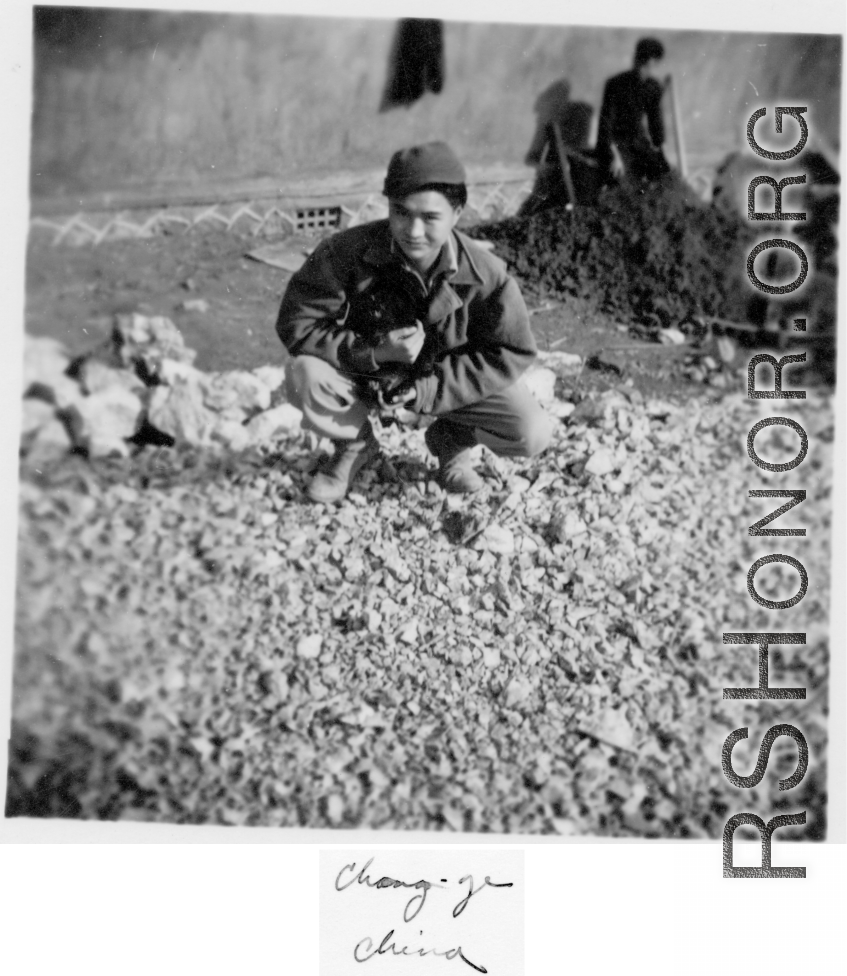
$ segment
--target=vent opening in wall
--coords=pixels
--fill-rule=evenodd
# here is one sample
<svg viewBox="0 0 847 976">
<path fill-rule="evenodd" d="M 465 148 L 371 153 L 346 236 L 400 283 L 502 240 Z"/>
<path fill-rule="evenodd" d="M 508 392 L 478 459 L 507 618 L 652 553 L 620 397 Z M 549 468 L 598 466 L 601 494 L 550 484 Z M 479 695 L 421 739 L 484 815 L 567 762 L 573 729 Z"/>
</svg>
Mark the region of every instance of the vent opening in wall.
<svg viewBox="0 0 847 976">
<path fill-rule="evenodd" d="M 313 208 L 304 208 L 296 210 L 296 230 L 305 232 L 330 228 L 336 228 L 340 226 L 341 212 L 341 207 L 317 207 Z"/>
</svg>

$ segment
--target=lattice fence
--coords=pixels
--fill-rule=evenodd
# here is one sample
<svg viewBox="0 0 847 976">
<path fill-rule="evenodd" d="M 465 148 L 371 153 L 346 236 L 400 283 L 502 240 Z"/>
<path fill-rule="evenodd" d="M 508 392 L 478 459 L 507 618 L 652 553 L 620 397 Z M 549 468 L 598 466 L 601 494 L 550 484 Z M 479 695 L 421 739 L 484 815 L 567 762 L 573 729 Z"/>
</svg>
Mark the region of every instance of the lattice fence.
<svg viewBox="0 0 847 976">
<path fill-rule="evenodd" d="M 377 193 L 339 203 L 328 200 L 317 205 L 302 206 L 282 205 L 271 200 L 259 200 L 191 206 L 160 207 L 155 209 L 133 208 L 115 212 L 79 212 L 73 215 L 33 216 L 30 221 L 30 237 L 50 236 L 52 245 L 95 245 L 117 239 L 153 237 L 160 234 L 183 233 L 195 228 L 217 227 L 225 231 L 247 232 L 256 235 L 275 236 L 298 233 L 321 233 L 327 229 L 351 226 L 387 216 L 386 199 Z M 494 220 L 515 214 L 531 190 L 531 182 L 470 185 L 466 214 L 474 221 Z"/>
</svg>

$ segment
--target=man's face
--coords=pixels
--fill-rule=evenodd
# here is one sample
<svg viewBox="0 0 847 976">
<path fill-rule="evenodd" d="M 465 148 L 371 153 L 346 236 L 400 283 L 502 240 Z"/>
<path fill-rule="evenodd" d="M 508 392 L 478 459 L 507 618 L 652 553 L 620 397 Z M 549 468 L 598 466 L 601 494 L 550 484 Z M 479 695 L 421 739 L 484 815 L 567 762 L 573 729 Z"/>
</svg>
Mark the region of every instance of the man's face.
<svg viewBox="0 0 847 976">
<path fill-rule="evenodd" d="M 461 215 L 462 207 L 454 209 L 442 194 L 433 190 L 424 190 L 400 199 L 389 199 L 389 224 L 393 238 L 408 260 L 422 273 L 427 271 L 435 261 Z"/>
<path fill-rule="evenodd" d="M 656 77 L 658 71 L 659 59 L 653 58 L 638 66 L 638 71 L 641 78 L 644 79 Z"/>
</svg>

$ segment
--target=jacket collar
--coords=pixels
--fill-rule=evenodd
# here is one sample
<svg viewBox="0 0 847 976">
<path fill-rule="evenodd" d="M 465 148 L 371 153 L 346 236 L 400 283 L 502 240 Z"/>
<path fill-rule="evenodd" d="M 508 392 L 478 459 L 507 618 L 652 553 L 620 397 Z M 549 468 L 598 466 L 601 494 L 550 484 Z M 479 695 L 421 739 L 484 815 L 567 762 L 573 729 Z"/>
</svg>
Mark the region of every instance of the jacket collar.
<svg viewBox="0 0 847 976">
<path fill-rule="evenodd" d="M 469 251 L 466 247 L 462 236 L 454 231 L 452 236 L 453 241 L 456 246 L 458 267 L 456 274 L 451 278 L 451 283 L 467 285 L 482 284 L 484 279 L 477 267 Z"/>
</svg>

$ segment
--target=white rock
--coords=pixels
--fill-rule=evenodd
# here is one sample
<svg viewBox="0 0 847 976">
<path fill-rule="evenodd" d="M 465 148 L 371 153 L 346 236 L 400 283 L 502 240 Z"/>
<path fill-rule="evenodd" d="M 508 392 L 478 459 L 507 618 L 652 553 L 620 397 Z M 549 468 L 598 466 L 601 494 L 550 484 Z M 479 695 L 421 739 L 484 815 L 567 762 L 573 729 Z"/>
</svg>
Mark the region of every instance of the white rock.
<svg viewBox="0 0 847 976">
<path fill-rule="evenodd" d="M 166 359 L 162 363 L 157 375 L 160 382 L 172 386 L 182 383 L 186 383 L 194 386 L 198 389 L 205 392 L 210 380 L 209 376 L 188 363 L 175 360 Z"/>
<path fill-rule="evenodd" d="M 496 668 L 501 662 L 501 656 L 499 648 L 496 646 L 485 646 L 483 649 L 483 663 L 486 668 Z"/>
<path fill-rule="evenodd" d="M 60 410 L 66 409 L 84 398 L 84 394 L 78 383 L 69 377 L 62 374 L 57 375 L 32 382 L 26 391 L 25 397 L 37 399 L 53 405 Z"/>
<path fill-rule="evenodd" d="M 238 406 L 233 406 L 221 411 L 218 415 L 222 421 L 236 422 L 242 426 L 248 418 L 247 412 Z"/>
<path fill-rule="evenodd" d="M 577 606 L 568 610 L 566 617 L 571 626 L 576 626 L 582 620 L 594 615 L 598 612 L 598 608 L 590 606 Z"/>
<path fill-rule="evenodd" d="M 626 409 L 620 408 L 615 411 L 615 419 L 618 429 L 621 433 L 626 434 L 632 429 L 632 418 L 630 412 Z"/>
<path fill-rule="evenodd" d="M 527 701 L 530 696 L 532 689 L 528 681 L 515 677 L 509 683 L 506 689 L 505 704 L 507 708 L 513 708 Z"/>
<path fill-rule="evenodd" d="M 130 315 L 117 315 L 114 322 L 111 339 L 112 348 L 119 362 L 126 366 L 138 361 L 142 361 L 152 375 L 158 372 L 163 361 L 168 359 L 191 363 L 196 356 L 196 352 L 186 347 L 180 332 L 168 318 L 158 316 L 150 317 L 134 313 Z"/>
<path fill-rule="evenodd" d="M 586 472 L 598 476 L 602 476 L 611 473 L 614 469 L 614 458 L 611 452 L 604 448 L 600 448 L 592 454 L 585 468 Z"/>
<path fill-rule="evenodd" d="M 70 363 L 70 358 L 62 343 L 57 340 L 46 337 L 35 337 L 25 334 L 24 341 L 24 354 L 23 387 L 25 392 L 32 383 L 39 381 L 49 381 L 59 376 L 63 376 Z"/>
<path fill-rule="evenodd" d="M 136 313 L 126 315 L 117 315 L 113 327 L 113 332 L 122 342 L 131 343 L 147 343 L 153 341 L 153 336 L 150 326 L 150 318 Z"/>
<path fill-rule="evenodd" d="M 662 330 L 659 334 L 659 339 L 661 343 L 666 344 L 680 345 L 685 343 L 687 340 L 685 335 L 678 329 L 672 327 Z"/>
<path fill-rule="evenodd" d="M 115 327 L 121 329 L 123 325 L 125 338 L 138 343 L 154 343 L 166 350 L 170 347 L 177 348 L 185 347 L 181 332 L 168 318 L 161 316 L 154 316 L 150 317 L 135 313 L 129 316 L 119 316 Z"/>
<path fill-rule="evenodd" d="M 584 721 L 581 727 L 581 731 L 626 750 L 634 749 L 635 732 L 626 717 L 622 708 L 616 710 L 608 709 L 598 716 Z"/>
<path fill-rule="evenodd" d="M 27 458 L 36 465 L 49 463 L 66 455 L 73 445 L 64 423 L 54 418 L 37 430 L 29 444 L 26 454 Z"/>
<path fill-rule="evenodd" d="M 374 632 L 378 631 L 382 623 L 382 617 L 379 612 L 373 609 L 368 609 L 365 613 L 363 619 L 364 624 L 367 630 L 371 632 Z"/>
<path fill-rule="evenodd" d="M 199 389 L 194 384 L 187 382 L 178 382 L 172 386 L 159 386 L 153 391 L 148 411 L 148 418 L 151 425 L 160 431 L 173 437 L 178 441 L 199 445 L 208 444 L 220 418 L 204 406 Z"/>
<path fill-rule="evenodd" d="M 411 645 L 415 644 L 418 639 L 418 624 L 417 620 L 411 620 L 405 624 L 397 631 L 396 636 L 399 641 Z"/>
<path fill-rule="evenodd" d="M 563 818 L 554 818 L 552 821 L 558 835 L 563 836 L 574 836 L 580 832 L 578 824 L 571 820 Z"/>
<path fill-rule="evenodd" d="M 716 342 L 719 354 L 723 362 L 729 364 L 733 362 L 736 352 L 736 346 L 732 339 L 726 336 L 720 336 L 716 338 Z"/>
<path fill-rule="evenodd" d="M 394 576 L 401 582 L 408 582 L 411 576 L 410 570 L 405 562 L 402 558 L 396 546 L 390 546 L 383 552 L 382 559 L 382 565 Z"/>
<path fill-rule="evenodd" d="M 635 460 L 631 458 L 626 460 L 622 466 L 618 477 L 621 482 L 625 485 L 631 484 L 636 477 L 637 464 Z"/>
<path fill-rule="evenodd" d="M 323 639 L 321 634 L 311 634 L 300 638 L 296 646 L 296 652 L 298 656 L 308 659 L 315 659 L 320 653 Z"/>
<path fill-rule="evenodd" d="M 24 440 L 31 439 L 37 430 L 54 420 L 56 416 L 55 407 L 39 399 L 24 399 L 22 405 L 21 435 Z"/>
<path fill-rule="evenodd" d="M 534 365 L 525 372 L 522 377 L 524 383 L 541 403 L 545 403 L 554 399 L 554 392 L 557 376 L 553 370 L 542 366 Z"/>
<path fill-rule="evenodd" d="M 648 417 L 655 418 L 661 418 L 678 413 L 680 408 L 666 400 L 656 399 L 650 399 L 645 406 L 645 411 Z"/>
<path fill-rule="evenodd" d="M 246 427 L 255 443 L 265 443 L 277 437 L 295 433 L 301 429 L 302 412 L 288 403 L 283 403 L 272 409 L 259 414 L 247 423 Z"/>
<path fill-rule="evenodd" d="M 284 383 L 285 377 L 285 368 L 281 366 L 276 366 L 266 365 L 252 370 L 252 374 L 255 376 L 272 392 L 278 389 Z"/>
<path fill-rule="evenodd" d="M 264 382 L 251 373 L 244 371 L 232 371 L 222 373 L 210 374 L 205 389 L 205 404 L 212 410 L 224 410 L 231 407 L 238 407 L 249 412 L 267 410 L 270 404 L 270 390 Z"/>
<path fill-rule="evenodd" d="M 142 393 L 146 388 L 144 384 L 133 371 L 126 369 L 115 369 L 95 359 L 88 359 L 81 365 L 79 373 L 79 382 L 82 389 L 90 395 L 112 387 L 121 387 L 131 392 Z"/>
<path fill-rule="evenodd" d="M 539 547 L 537 543 L 529 536 L 521 536 L 517 541 L 517 552 L 530 554 L 538 551 Z"/>
<path fill-rule="evenodd" d="M 344 804 L 342 798 L 337 794 L 333 793 L 328 796 L 326 803 L 327 817 L 332 825 L 337 826 L 342 822 L 344 814 Z"/>
<path fill-rule="evenodd" d="M 222 443 L 232 451 L 242 451 L 252 445 L 253 439 L 250 433 L 243 424 L 233 420 L 227 420 L 220 418 L 213 432 L 214 439 Z"/>
<path fill-rule="evenodd" d="M 72 435 L 75 445 L 86 450 L 91 457 L 102 457 L 111 455 L 126 456 L 130 451 L 125 439 L 133 436 L 140 424 L 143 408 L 140 398 L 122 387 L 110 387 L 80 400 L 65 412 L 65 417 Z"/>
<path fill-rule="evenodd" d="M 571 538 L 583 534 L 588 531 L 587 523 L 575 512 L 571 511 L 565 515 L 562 530 L 565 539 Z"/>
<path fill-rule="evenodd" d="M 483 532 L 478 541 L 478 548 L 486 550 L 493 553 L 510 554 L 514 552 L 515 548 L 514 536 L 510 529 L 496 524 L 490 524 Z"/>
</svg>

